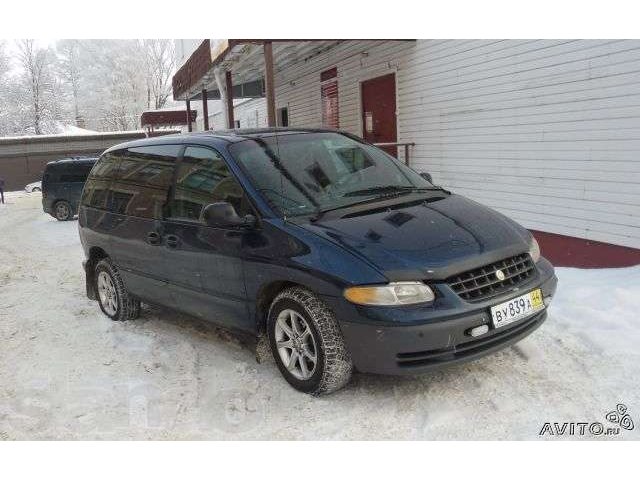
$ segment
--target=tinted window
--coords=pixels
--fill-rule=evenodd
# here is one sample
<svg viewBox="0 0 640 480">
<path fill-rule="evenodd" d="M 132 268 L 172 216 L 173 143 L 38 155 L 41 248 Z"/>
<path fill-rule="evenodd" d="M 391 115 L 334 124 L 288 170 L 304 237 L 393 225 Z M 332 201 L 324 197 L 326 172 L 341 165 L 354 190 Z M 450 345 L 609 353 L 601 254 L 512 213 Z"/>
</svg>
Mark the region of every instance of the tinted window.
<svg viewBox="0 0 640 480">
<path fill-rule="evenodd" d="M 118 152 L 110 152 L 105 154 L 100 158 L 91 171 L 90 176 L 96 178 L 100 177 L 103 178 L 112 178 L 117 164 L 118 158 L 116 154 Z"/>
<path fill-rule="evenodd" d="M 159 146 L 137 147 L 119 151 L 109 173 L 114 177 L 110 190 L 111 210 L 116 213 L 139 217 L 159 219 L 163 218 L 163 210 L 167 204 L 169 189 L 172 182 L 175 163 L 181 147 L 177 145 L 163 145 Z"/>
<path fill-rule="evenodd" d="M 64 162 L 53 164 L 47 167 L 44 177 L 45 183 L 81 183 L 85 182 L 90 172 L 94 165 L 94 163 L 82 162 Z"/>
<path fill-rule="evenodd" d="M 87 177 L 87 173 L 83 174 L 82 172 L 71 172 L 69 173 L 61 173 L 59 179 L 60 182 L 67 183 L 84 183 Z"/>
<path fill-rule="evenodd" d="M 106 202 L 108 191 L 109 181 L 89 178 L 84 187 L 81 201 L 83 205 L 95 208 L 106 209 Z"/>
<path fill-rule="evenodd" d="M 171 203 L 170 213 L 173 218 L 201 221 L 201 214 L 204 207 L 209 204 L 221 201 L 226 201 L 233 205 L 240 216 L 248 213 L 250 209 L 241 187 L 232 175 L 219 153 L 211 149 L 202 147 L 187 147 L 182 161 L 178 167 L 174 197 Z"/>
</svg>

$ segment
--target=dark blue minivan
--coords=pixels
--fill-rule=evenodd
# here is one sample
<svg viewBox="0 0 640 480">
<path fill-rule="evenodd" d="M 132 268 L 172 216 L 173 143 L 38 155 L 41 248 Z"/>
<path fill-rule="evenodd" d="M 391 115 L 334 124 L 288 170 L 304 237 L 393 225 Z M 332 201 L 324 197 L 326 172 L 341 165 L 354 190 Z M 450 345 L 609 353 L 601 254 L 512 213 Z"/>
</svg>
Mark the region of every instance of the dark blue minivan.
<svg viewBox="0 0 640 480">
<path fill-rule="evenodd" d="M 347 383 L 353 370 L 389 374 L 415 374 L 477 358 L 508 346 L 530 334 L 543 322 L 557 282 L 552 265 L 540 255 L 539 246 L 529 231 L 500 213 L 437 186 L 381 150 L 347 133 L 307 129 L 269 129 L 212 132 L 144 139 L 107 149 L 93 168 L 84 189 L 79 214 L 80 237 L 84 248 L 87 295 L 98 302 L 103 312 L 115 321 L 137 318 L 141 301 L 165 306 L 268 339 L 276 363 L 286 380 L 299 391 L 318 394 L 335 391 Z"/>
<path fill-rule="evenodd" d="M 44 212 L 49 214 L 60 221 L 71 220 L 77 213 L 79 203 L 85 182 L 92 168 L 97 161 L 97 157 L 88 157 L 86 158 L 67 158 L 47 163 L 43 175 L 41 188 L 42 192 L 42 203 Z"/>
</svg>

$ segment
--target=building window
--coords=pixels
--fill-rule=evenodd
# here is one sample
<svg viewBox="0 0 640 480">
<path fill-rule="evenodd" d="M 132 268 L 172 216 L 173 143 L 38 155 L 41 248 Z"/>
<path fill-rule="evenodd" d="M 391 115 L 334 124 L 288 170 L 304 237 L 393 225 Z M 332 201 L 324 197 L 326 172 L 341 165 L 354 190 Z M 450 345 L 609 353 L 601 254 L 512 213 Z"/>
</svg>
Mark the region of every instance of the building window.
<svg viewBox="0 0 640 480">
<path fill-rule="evenodd" d="M 235 129 L 239 129 L 241 128 L 240 124 L 240 120 L 236 120 L 235 119 L 234 124 Z"/>
<path fill-rule="evenodd" d="M 289 123 L 288 114 L 288 110 L 287 106 L 282 108 L 277 109 L 277 125 L 281 127 L 288 127 Z"/>
<path fill-rule="evenodd" d="M 339 127 L 338 89 L 337 74 L 337 67 L 332 68 L 324 71 L 320 74 L 321 84 L 322 119 L 322 127 L 329 128 L 338 129 Z"/>
</svg>

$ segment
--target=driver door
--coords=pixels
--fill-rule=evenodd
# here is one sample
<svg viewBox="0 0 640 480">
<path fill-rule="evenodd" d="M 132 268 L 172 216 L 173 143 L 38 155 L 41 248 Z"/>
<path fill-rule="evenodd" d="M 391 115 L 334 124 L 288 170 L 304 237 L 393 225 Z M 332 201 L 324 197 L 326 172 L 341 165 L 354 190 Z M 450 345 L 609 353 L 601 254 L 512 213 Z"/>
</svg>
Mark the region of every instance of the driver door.
<svg viewBox="0 0 640 480">
<path fill-rule="evenodd" d="M 163 247 L 165 251 L 167 280 L 177 309 L 220 324 L 243 329 L 252 329 L 247 307 L 247 299 L 243 275 L 242 246 L 246 233 L 239 229 L 210 227 L 203 222 L 202 212 L 207 204 L 225 200 L 234 206 L 240 216 L 250 208 L 242 188 L 230 172 L 222 156 L 210 147 L 190 146 L 185 149 L 182 160 L 178 164 L 173 192 L 169 205 L 168 216 L 164 219 Z"/>
</svg>

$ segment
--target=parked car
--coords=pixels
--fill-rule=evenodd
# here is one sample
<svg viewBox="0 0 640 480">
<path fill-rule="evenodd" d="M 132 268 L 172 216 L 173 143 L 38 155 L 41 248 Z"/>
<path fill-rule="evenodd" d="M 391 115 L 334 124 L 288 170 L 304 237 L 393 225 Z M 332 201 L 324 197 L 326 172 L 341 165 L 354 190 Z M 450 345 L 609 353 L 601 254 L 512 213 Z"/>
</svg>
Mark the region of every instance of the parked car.
<svg viewBox="0 0 640 480">
<path fill-rule="evenodd" d="M 41 180 L 36 182 L 30 183 L 25 186 L 25 191 L 29 193 L 36 192 L 41 192 L 42 188 L 41 184 Z"/>
<path fill-rule="evenodd" d="M 266 336 L 280 372 L 295 389 L 314 394 L 333 392 L 347 383 L 353 370 L 387 374 L 414 374 L 475 359 L 517 342 L 542 324 L 557 282 L 552 265 L 543 257 L 531 233 L 502 214 L 439 187 L 379 149 L 349 134 L 326 130 L 268 129 L 170 136 L 136 141 L 112 147 L 101 156 L 85 185 L 79 215 L 79 231 L 86 258 L 84 264 L 88 297 L 97 300 L 102 311 L 113 320 L 135 319 L 139 314 L 141 301 L 162 305 L 233 328 Z"/>
<path fill-rule="evenodd" d="M 42 203 L 44 211 L 60 221 L 71 220 L 77 214 L 78 206 L 84 184 L 91 169 L 98 159 L 92 156 L 91 158 L 67 158 L 47 163 L 42 180 Z"/>
</svg>

